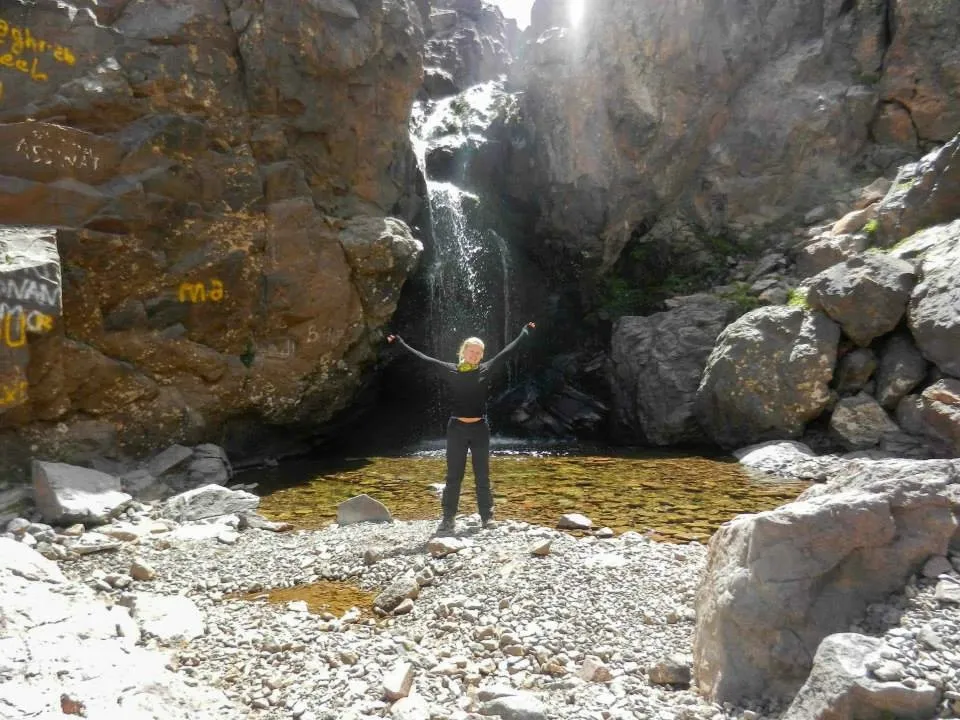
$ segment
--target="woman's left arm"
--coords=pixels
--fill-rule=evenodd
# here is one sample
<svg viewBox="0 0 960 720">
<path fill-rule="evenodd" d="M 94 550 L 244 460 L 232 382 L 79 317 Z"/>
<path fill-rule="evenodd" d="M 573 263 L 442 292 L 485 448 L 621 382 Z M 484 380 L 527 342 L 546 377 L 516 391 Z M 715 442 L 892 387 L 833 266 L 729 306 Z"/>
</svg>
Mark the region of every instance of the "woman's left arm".
<svg viewBox="0 0 960 720">
<path fill-rule="evenodd" d="M 529 322 L 523 328 L 518 336 L 511 343 L 506 346 L 495 356 L 490 360 L 481 364 L 481 367 L 492 369 L 498 365 L 511 353 L 518 347 L 522 340 L 528 336 L 531 330 L 535 328 L 535 323 Z"/>
</svg>

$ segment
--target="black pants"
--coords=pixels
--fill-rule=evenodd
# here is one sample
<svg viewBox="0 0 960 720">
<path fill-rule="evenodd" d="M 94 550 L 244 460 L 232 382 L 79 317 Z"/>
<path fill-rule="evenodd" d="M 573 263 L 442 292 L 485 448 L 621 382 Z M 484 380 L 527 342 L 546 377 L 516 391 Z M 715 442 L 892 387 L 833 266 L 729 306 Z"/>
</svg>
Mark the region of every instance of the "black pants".
<svg viewBox="0 0 960 720">
<path fill-rule="evenodd" d="M 475 478 L 478 509 L 482 519 L 492 517 L 493 501 L 489 475 L 489 454 L 490 432 L 486 420 L 469 423 L 462 422 L 451 416 L 447 428 L 447 444 L 446 451 L 447 471 L 442 500 L 444 518 L 453 519 L 457 513 L 462 482 L 465 472 L 467 451 L 470 450 L 473 470 Z"/>
</svg>

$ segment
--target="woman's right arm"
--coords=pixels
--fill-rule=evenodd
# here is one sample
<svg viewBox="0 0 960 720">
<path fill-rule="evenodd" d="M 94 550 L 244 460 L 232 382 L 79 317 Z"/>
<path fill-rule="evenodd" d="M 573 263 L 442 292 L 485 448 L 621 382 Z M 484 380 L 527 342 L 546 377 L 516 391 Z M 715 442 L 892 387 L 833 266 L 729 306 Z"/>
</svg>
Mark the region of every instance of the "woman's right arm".
<svg viewBox="0 0 960 720">
<path fill-rule="evenodd" d="M 392 343 L 396 342 L 396 344 L 411 354 L 422 360 L 427 362 L 436 367 L 448 370 L 455 370 L 456 366 L 452 363 L 445 362 L 427 355 L 407 345 L 403 339 L 397 335 L 388 335 L 387 338 L 388 343 Z"/>
</svg>

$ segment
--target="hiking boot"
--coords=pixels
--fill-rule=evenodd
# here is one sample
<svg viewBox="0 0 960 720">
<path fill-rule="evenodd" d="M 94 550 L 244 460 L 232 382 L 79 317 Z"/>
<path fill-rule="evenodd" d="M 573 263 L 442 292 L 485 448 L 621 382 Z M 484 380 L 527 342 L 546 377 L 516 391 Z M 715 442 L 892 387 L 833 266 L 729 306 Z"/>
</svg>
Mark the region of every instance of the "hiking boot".
<svg viewBox="0 0 960 720">
<path fill-rule="evenodd" d="M 499 527 L 499 523 L 492 517 L 489 517 L 481 520 L 481 524 L 483 529 L 495 529 Z"/>
<path fill-rule="evenodd" d="M 455 534 L 455 521 L 451 518 L 444 518 L 439 524 L 435 533 L 436 536 L 451 536 Z"/>
</svg>

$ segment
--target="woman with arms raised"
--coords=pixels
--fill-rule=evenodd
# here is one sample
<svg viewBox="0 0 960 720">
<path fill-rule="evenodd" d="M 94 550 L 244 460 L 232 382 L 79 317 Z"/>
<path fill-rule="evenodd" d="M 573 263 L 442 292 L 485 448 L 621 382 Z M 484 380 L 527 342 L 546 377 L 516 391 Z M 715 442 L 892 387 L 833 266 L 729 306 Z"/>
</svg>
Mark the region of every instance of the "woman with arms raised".
<svg viewBox="0 0 960 720">
<path fill-rule="evenodd" d="M 443 517 L 437 531 L 438 536 L 453 534 L 467 455 L 469 448 L 475 479 L 478 508 L 483 527 L 488 529 L 493 523 L 493 498 L 489 475 L 489 453 L 490 433 L 485 414 L 491 377 L 536 325 L 531 321 L 521 331 L 520 335 L 489 361 L 483 362 L 484 343 L 477 337 L 466 338 L 460 346 L 457 365 L 430 357 L 410 347 L 398 335 L 387 335 L 387 341 L 398 345 L 438 370 L 450 389 L 451 400 L 451 416 L 448 422 L 446 437 L 446 456 L 447 470 L 442 500 Z"/>
</svg>

